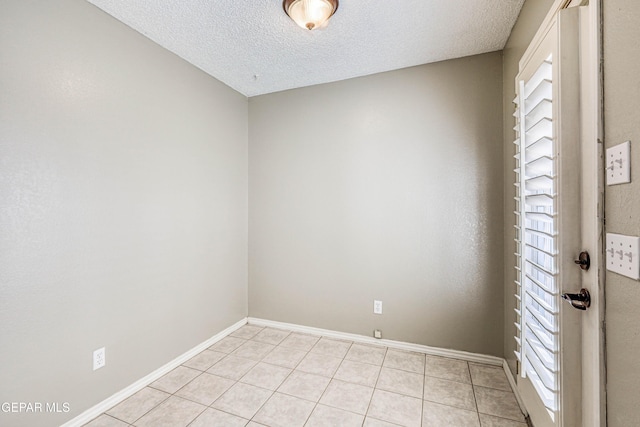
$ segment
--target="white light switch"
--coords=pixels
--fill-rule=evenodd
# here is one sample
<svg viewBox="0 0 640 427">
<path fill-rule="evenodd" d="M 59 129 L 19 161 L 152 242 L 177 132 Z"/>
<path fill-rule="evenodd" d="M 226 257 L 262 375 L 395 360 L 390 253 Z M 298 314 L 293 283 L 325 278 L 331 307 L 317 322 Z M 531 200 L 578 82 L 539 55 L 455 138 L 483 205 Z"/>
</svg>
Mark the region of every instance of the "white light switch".
<svg viewBox="0 0 640 427">
<path fill-rule="evenodd" d="M 620 234 L 607 233 L 606 238 L 606 258 L 607 270 L 618 273 L 636 280 L 640 278 L 640 237 L 618 235 Z"/>
<path fill-rule="evenodd" d="M 607 185 L 621 184 L 631 182 L 630 167 L 630 141 L 626 141 L 626 142 L 610 148 L 606 150 L 606 159 Z"/>
</svg>

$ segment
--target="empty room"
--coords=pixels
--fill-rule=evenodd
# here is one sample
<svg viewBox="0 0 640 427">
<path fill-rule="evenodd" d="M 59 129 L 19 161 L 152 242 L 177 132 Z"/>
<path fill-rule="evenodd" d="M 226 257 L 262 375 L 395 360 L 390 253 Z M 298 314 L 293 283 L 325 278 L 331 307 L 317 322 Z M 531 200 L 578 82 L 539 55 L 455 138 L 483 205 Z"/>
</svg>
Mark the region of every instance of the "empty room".
<svg viewBox="0 0 640 427">
<path fill-rule="evenodd" d="M 634 0 L 128 0 L 0 0 L 0 427 L 413 426 L 509 427 L 634 426 L 640 421 L 640 311 L 640 148 L 640 3 Z"/>
</svg>

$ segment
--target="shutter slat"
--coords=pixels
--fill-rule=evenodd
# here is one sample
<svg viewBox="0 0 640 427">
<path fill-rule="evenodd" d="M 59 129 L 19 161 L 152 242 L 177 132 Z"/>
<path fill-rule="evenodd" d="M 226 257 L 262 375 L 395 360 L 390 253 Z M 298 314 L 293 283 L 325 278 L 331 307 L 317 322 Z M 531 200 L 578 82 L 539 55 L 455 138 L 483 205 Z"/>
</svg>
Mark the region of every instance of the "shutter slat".
<svg viewBox="0 0 640 427">
<path fill-rule="evenodd" d="M 538 323 L 543 329 L 552 334 L 556 334 L 557 333 L 556 326 L 552 324 L 547 320 L 542 317 L 532 309 L 531 308 L 527 306 L 526 309 L 527 313 L 531 314 L 537 321 Z"/>
<path fill-rule="evenodd" d="M 549 156 L 541 156 L 525 163 L 525 173 L 527 177 L 532 177 L 545 175 L 549 176 L 553 176 L 553 163 L 554 159 Z"/>
<path fill-rule="evenodd" d="M 546 193 L 551 193 L 553 190 L 553 177 L 546 175 L 541 175 L 536 177 L 525 180 L 525 189 L 528 191 L 542 191 Z"/>
<path fill-rule="evenodd" d="M 541 206 L 548 207 L 553 206 L 554 202 L 554 196 L 549 194 L 538 194 L 526 196 L 525 200 L 527 205 L 534 206 Z"/>
</svg>

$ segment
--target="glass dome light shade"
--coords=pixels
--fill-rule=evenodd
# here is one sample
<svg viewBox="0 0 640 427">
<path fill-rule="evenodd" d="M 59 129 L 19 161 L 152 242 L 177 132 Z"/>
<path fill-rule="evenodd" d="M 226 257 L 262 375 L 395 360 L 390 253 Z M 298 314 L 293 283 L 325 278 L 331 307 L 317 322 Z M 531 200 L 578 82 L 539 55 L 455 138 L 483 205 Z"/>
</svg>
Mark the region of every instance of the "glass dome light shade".
<svg viewBox="0 0 640 427">
<path fill-rule="evenodd" d="M 322 27 L 335 12 L 338 6 L 338 0 L 285 0 L 283 6 L 286 12 L 291 18 L 295 22 L 301 27 L 310 30 Z"/>
</svg>

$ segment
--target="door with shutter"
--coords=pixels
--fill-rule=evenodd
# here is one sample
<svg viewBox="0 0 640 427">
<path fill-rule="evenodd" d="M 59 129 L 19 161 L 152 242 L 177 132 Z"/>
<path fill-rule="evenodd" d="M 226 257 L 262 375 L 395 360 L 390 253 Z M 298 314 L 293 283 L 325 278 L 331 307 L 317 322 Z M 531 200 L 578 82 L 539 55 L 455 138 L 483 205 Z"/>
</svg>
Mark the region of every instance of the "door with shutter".
<svg viewBox="0 0 640 427">
<path fill-rule="evenodd" d="M 575 256 L 581 251 L 580 188 L 580 150 L 579 7 L 561 10 L 538 43 L 529 49 L 520 64 L 520 72 L 516 79 L 515 119 L 516 141 L 516 226 L 517 316 L 516 355 L 519 362 L 518 388 L 535 426 L 581 426 L 581 319 L 579 311 L 562 302 L 561 293 L 580 289 L 581 271 L 574 264 Z"/>
</svg>

